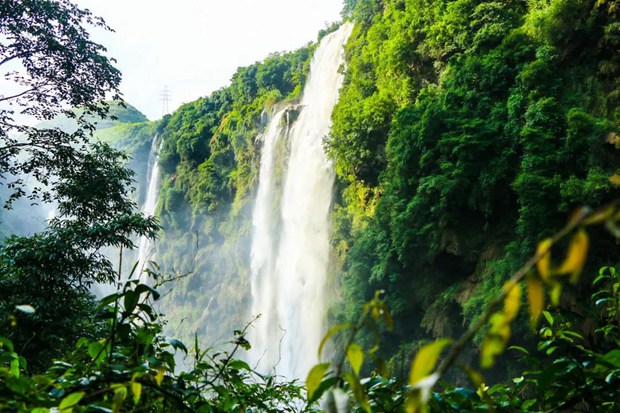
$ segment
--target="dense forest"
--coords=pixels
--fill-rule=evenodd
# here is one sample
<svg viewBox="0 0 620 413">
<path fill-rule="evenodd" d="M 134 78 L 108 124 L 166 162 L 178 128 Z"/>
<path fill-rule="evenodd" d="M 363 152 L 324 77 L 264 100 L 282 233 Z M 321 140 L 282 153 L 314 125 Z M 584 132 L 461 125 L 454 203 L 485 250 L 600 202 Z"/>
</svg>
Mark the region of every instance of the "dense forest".
<svg viewBox="0 0 620 413">
<path fill-rule="evenodd" d="M 309 372 L 305 384 L 255 372 L 241 353 L 252 345 L 247 340 L 252 209 L 258 183 L 262 133 L 273 113 L 289 104 L 293 118 L 319 41 L 340 25 L 328 26 L 315 41 L 294 52 L 275 53 L 234 73 L 229 85 L 151 122 L 132 106 L 104 100 L 119 92 L 120 74 L 88 35 L 87 26 L 108 29 L 104 21 L 64 0 L 12 0 L 0 5 L 0 69 L 8 60 L 22 59 L 32 90 L 0 98 L 15 105 L 0 111 L 0 193 L 6 208 L 23 209 L 30 203 L 54 203 L 57 213 L 35 234 L 13 234 L 19 223 L 14 210 L 1 212 L 0 287 L 0 411 L 137 411 L 298 411 L 359 412 L 550 411 L 614 412 L 620 409 L 620 277 L 617 271 L 620 170 L 620 6 L 613 0 L 346 0 L 341 17 L 355 24 L 345 48 L 344 83 L 323 145 L 337 172 L 332 209 L 330 288 L 335 298 L 327 312 L 330 328 L 318 352 L 333 353 Z M 99 301 L 92 294 L 92 285 L 124 279 L 134 270 L 131 254 L 121 263 L 101 251 L 131 249 L 140 235 L 156 238 L 155 261 L 146 271 L 151 281 L 135 278 Z M 147 164 L 155 140 L 160 143 L 161 186 L 155 220 L 137 212 L 145 196 Z M 21 111 L 41 121 L 36 128 L 20 124 L 13 115 Z"/>
</svg>

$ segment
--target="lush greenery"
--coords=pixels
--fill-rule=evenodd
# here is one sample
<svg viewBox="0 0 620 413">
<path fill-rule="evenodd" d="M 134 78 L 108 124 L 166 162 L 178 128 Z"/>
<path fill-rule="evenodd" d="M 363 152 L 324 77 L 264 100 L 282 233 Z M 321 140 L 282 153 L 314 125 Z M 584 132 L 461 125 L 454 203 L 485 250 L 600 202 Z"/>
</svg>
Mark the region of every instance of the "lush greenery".
<svg viewBox="0 0 620 413">
<path fill-rule="evenodd" d="M 385 290 L 393 311 L 395 331 L 385 349 L 391 355 L 422 337 L 454 335 L 479 315 L 487 301 L 500 289 L 504 281 L 525 259 L 538 241 L 560 226 L 565 216 L 578 205 L 600 203 L 618 195 L 618 154 L 616 144 L 620 125 L 618 44 L 620 37 L 617 6 L 611 1 L 485 1 L 361 0 L 348 2 L 345 12 L 358 22 L 347 47 L 348 67 L 340 101 L 333 114 L 334 123 L 327 149 L 335 161 L 342 194 L 334 211 L 334 244 L 342 260 L 344 301 L 332 312 L 336 320 L 355 321 L 363 304 L 379 289 Z M 594 237 L 595 251 L 590 266 L 617 264 L 616 250 L 605 237 Z M 585 301 L 586 290 L 565 292 L 564 305 Z"/>
</svg>

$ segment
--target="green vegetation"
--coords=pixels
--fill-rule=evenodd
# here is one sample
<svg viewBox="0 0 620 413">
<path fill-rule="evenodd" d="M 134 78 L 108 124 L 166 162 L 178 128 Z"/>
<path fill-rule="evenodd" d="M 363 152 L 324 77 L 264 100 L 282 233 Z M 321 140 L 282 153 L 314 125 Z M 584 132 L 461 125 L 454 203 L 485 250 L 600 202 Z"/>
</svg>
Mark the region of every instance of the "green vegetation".
<svg viewBox="0 0 620 413">
<path fill-rule="evenodd" d="M 335 161 L 342 195 L 334 211 L 334 242 L 342 261 L 344 301 L 332 312 L 337 321 L 356 321 L 362 306 L 378 289 L 385 290 L 394 315 L 395 331 L 383 348 L 388 356 L 411 351 L 403 343 L 413 343 L 421 338 L 456 334 L 478 316 L 509 275 L 522 264 L 538 241 L 562 225 L 563 218 L 579 205 L 598 204 L 617 196 L 618 153 L 615 144 L 620 125 L 618 106 L 618 11 L 613 2 L 543 1 L 480 1 L 362 0 L 347 2 L 345 12 L 359 22 L 347 46 L 348 68 L 341 98 L 333 114 L 334 123 L 327 149 Z M 614 248 L 605 237 L 593 237 L 595 245 L 589 269 L 618 263 Z M 565 292 L 564 303 L 585 301 L 586 290 Z"/>
</svg>

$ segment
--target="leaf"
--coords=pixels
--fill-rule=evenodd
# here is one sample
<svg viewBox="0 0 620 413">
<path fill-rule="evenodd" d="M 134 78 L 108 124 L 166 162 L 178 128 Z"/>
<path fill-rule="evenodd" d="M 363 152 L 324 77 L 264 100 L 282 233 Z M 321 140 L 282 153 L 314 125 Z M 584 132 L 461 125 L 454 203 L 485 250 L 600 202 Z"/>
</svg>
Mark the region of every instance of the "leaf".
<svg viewBox="0 0 620 413">
<path fill-rule="evenodd" d="M 441 339 L 424 346 L 418 351 L 412 365 L 409 380 L 409 385 L 413 386 L 432 372 L 443 349 L 451 343 L 451 340 L 447 339 Z"/>
<path fill-rule="evenodd" d="M 71 413 L 73 409 L 85 395 L 85 392 L 75 392 L 77 393 L 72 393 L 65 397 L 63 399 L 59 405 L 58 408 L 61 413 Z"/>
<path fill-rule="evenodd" d="M 506 342 L 502 337 L 495 335 L 486 335 L 483 341 L 481 353 L 481 360 L 480 364 L 482 369 L 488 369 L 494 365 L 496 356 L 500 355 L 504 350 Z"/>
<path fill-rule="evenodd" d="M 15 354 L 11 356 L 15 357 L 10 363 L 10 376 L 15 377 L 20 377 L 20 369 L 19 360 Z"/>
<path fill-rule="evenodd" d="M 550 296 L 551 300 L 551 304 L 554 306 L 558 306 L 559 304 L 560 299 L 562 290 L 562 284 L 558 282 L 554 282 L 551 286 Z"/>
<path fill-rule="evenodd" d="M 589 244 L 589 239 L 587 234 L 584 229 L 579 229 L 572 238 L 568 250 L 566 258 L 558 270 L 558 273 L 563 274 L 570 274 L 571 278 L 570 279 L 571 283 L 576 283 L 579 279 L 581 273 L 586 260 Z"/>
<path fill-rule="evenodd" d="M 140 382 L 134 381 L 132 380 L 130 387 L 132 395 L 133 395 L 133 401 L 135 405 L 137 405 L 140 399 L 142 391 L 142 385 Z"/>
<path fill-rule="evenodd" d="M 539 317 L 544 309 L 544 292 L 542 283 L 534 276 L 530 276 L 526 278 L 526 282 L 528 298 L 530 313 L 530 320 L 532 328 L 535 328 L 538 322 Z"/>
<path fill-rule="evenodd" d="M 554 324 L 554 319 L 552 315 L 547 311 L 543 311 L 543 315 L 547 321 L 550 326 L 553 326 Z"/>
<path fill-rule="evenodd" d="M 120 384 L 114 384 L 110 387 L 112 387 L 114 394 L 112 401 L 112 409 L 114 413 L 119 412 L 122 406 L 123 402 L 127 395 L 127 389 L 124 385 Z"/>
<path fill-rule="evenodd" d="M 1 349 L 5 348 L 8 352 L 12 352 L 14 351 L 14 347 L 12 342 L 8 338 L 0 336 L 0 349 Z"/>
<path fill-rule="evenodd" d="M 320 344 L 318 351 L 318 357 L 320 361 L 322 351 L 324 346 L 329 339 L 330 338 L 336 333 L 341 330 L 352 327 L 351 324 L 347 323 L 341 323 L 343 324 L 338 324 L 331 328 L 328 332 L 323 338 Z"/>
<path fill-rule="evenodd" d="M 109 295 L 99 300 L 98 306 L 99 308 L 103 308 L 113 303 L 118 299 L 119 295 L 115 291 L 115 293 Z"/>
<path fill-rule="evenodd" d="M 175 350 L 179 350 L 183 351 L 186 355 L 188 354 L 188 350 L 184 343 L 174 338 L 166 338 L 166 340 Z"/>
<path fill-rule="evenodd" d="M 503 312 L 495 312 L 490 318 L 489 322 L 491 326 L 489 330 L 489 333 L 500 337 L 506 341 L 510 338 L 510 324 L 507 319 Z"/>
<path fill-rule="evenodd" d="M 536 253 L 540 257 L 536 264 L 537 265 L 537 269 L 542 279 L 546 281 L 551 274 L 551 257 L 550 248 L 552 245 L 553 241 L 550 237 L 540 242 L 538 245 Z"/>
<path fill-rule="evenodd" d="M 154 379 L 158 386 L 162 386 L 161 385 L 164 379 L 165 369 L 163 368 L 158 368 L 157 371 L 157 373 Z"/>
<path fill-rule="evenodd" d="M 152 297 L 153 297 L 153 300 L 157 300 L 161 297 L 161 293 L 152 287 L 146 284 L 140 284 L 136 287 L 135 291 L 136 293 L 141 294 L 144 292 L 150 292 Z"/>
<path fill-rule="evenodd" d="M 436 372 L 418 381 L 409 394 L 405 402 L 405 411 L 408 413 L 426 412 L 428 400 L 430 399 L 431 390 L 439 379 L 439 376 Z"/>
<path fill-rule="evenodd" d="M 309 400 L 313 397 L 314 392 L 318 389 L 322 381 L 324 376 L 328 369 L 331 363 L 322 363 L 314 366 L 310 371 L 306 379 L 306 387 Z"/>
<path fill-rule="evenodd" d="M 360 382 L 358 377 L 354 375 L 349 372 L 345 373 L 345 379 L 353 391 L 356 400 L 362 409 L 368 413 L 372 412 L 368 399 L 367 395 L 364 390 Z"/>
<path fill-rule="evenodd" d="M 307 404 L 311 404 L 315 402 L 320 399 L 323 394 L 327 391 L 333 388 L 340 379 L 337 377 L 329 377 L 321 382 L 320 386 L 314 392 L 312 397 L 307 399 Z M 347 409 L 343 411 L 348 411 Z"/>
<path fill-rule="evenodd" d="M 125 292 L 124 300 L 124 304 L 125 312 L 128 314 L 134 313 L 133 312 L 135 308 L 138 303 L 140 296 L 139 294 L 133 291 L 129 290 L 129 291 Z"/>
<path fill-rule="evenodd" d="M 359 373 L 364 361 L 364 353 L 362 348 L 358 344 L 353 343 L 347 347 L 346 352 L 346 356 L 355 374 L 359 376 Z"/>
<path fill-rule="evenodd" d="M 483 376 L 479 371 L 472 368 L 468 366 L 465 366 L 465 370 L 470 380 L 474 386 L 474 387 L 478 388 L 485 383 L 485 380 Z"/>
<path fill-rule="evenodd" d="M 241 370 L 245 370 L 250 371 L 251 369 L 249 365 L 245 362 L 241 360 L 236 359 L 229 361 L 228 366 L 232 369 Z"/>
<path fill-rule="evenodd" d="M 521 298 L 522 292 L 521 285 L 511 282 L 509 282 L 504 285 L 504 289 L 506 293 L 506 296 L 504 302 L 504 313 L 506 317 L 507 321 L 511 321 L 517 316 L 520 306 L 521 302 Z"/>
<path fill-rule="evenodd" d="M 36 310 L 30 305 L 16 305 L 15 308 L 17 310 L 23 312 L 27 314 L 34 314 Z"/>
</svg>

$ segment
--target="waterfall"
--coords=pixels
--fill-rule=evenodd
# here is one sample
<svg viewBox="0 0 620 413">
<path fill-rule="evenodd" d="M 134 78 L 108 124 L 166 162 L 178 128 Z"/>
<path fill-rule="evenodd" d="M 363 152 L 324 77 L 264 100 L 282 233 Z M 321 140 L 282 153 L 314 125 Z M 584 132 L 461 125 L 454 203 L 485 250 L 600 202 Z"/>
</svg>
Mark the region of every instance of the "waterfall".
<svg viewBox="0 0 620 413">
<path fill-rule="evenodd" d="M 278 140 L 283 136 L 282 111 L 273 116 L 264 138 L 259 176 L 259 184 L 253 216 L 253 235 L 251 269 L 252 315 L 262 314 L 249 337 L 253 347 L 249 360 L 262 372 L 273 372 L 291 379 L 304 378 L 311 366 L 317 362 L 316 355 L 324 330 L 324 317 L 327 306 L 325 294 L 330 249 L 329 240 L 329 215 L 334 177 L 333 167 L 323 151 L 323 138 L 328 135 L 331 124 L 331 113 L 337 101 L 342 79 L 338 69 L 343 63 L 343 46 L 352 30 L 352 23 L 345 23 L 339 30 L 324 37 L 316 50 L 310 66 L 310 74 L 302 96 L 300 114 L 288 132 L 289 153 L 283 177 L 280 203 L 276 205 L 276 159 L 274 155 Z M 274 211 L 280 211 L 280 217 L 275 216 Z"/>
<path fill-rule="evenodd" d="M 146 216 L 154 215 L 157 204 L 160 180 L 159 177 L 159 155 L 163 141 L 158 144 L 158 136 L 154 135 L 148 160 L 147 175 L 148 176 L 146 197 L 142 209 L 142 213 Z M 133 274 L 133 278 L 140 277 L 142 272 L 151 253 L 152 245 L 152 241 L 145 236 L 141 236 L 139 241 L 138 252 L 138 264 L 136 268 L 136 273 Z"/>
</svg>

